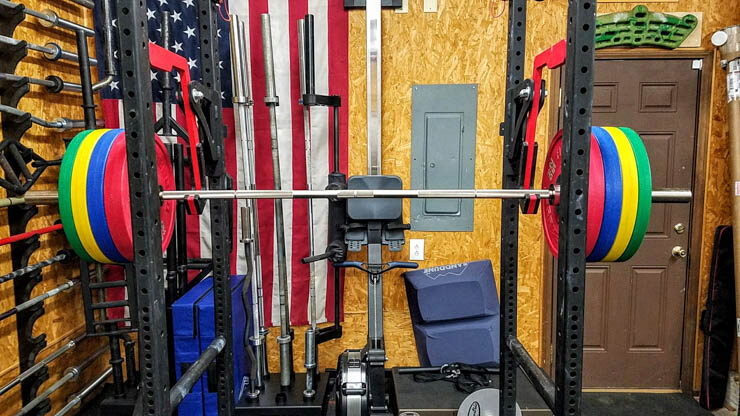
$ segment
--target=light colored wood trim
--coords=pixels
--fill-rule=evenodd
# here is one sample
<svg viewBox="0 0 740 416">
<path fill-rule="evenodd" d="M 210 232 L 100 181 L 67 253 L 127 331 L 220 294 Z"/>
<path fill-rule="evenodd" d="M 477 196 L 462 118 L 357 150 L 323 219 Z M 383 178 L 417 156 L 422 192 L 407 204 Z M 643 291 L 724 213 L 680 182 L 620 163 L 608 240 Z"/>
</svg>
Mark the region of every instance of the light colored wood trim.
<svg viewBox="0 0 740 416">
<path fill-rule="evenodd" d="M 681 390 L 686 393 L 693 393 L 696 344 L 699 294 L 700 288 L 701 262 L 701 256 L 703 244 L 703 225 L 705 201 L 706 174 L 707 170 L 709 142 L 711 131 L 711 117 L 713 94 L 713 85 L 715 52 L 712 50 L 704 52 L 696 58 L 703 60 L 697 113 L 696 147 L 694 165 L 693 197 L 690 232 L 689 253 L 694 253 L 689 258 L 685 305 L 684 310 L 684 326 L 682 352 L 681 377 Z"/>
<path fill-rule="evenodd" d="M 583 392 L 588 393 L 626 393 L 649 394 L 669 394 L 682 393 L 682 389 L 583 389 Z"/>
</svg>

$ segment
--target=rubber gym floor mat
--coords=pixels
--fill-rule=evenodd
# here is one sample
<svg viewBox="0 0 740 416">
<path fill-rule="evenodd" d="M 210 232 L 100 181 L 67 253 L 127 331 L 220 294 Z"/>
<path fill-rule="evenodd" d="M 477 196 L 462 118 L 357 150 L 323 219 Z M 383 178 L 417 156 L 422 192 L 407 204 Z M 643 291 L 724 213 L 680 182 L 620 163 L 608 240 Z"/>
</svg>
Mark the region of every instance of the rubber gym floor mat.
<svg viewBox="0 0 740 416">
<path fill-rule="evenodd" d="M 680 393 L 665 394 L 637 393 L 583 393 L 583 416 L 618 416 L 629 415 L 652 416 L 664 415 L 679 416 L 712 416 L 712 413 L 700 407 L 694 398 Z"/>
</svg>

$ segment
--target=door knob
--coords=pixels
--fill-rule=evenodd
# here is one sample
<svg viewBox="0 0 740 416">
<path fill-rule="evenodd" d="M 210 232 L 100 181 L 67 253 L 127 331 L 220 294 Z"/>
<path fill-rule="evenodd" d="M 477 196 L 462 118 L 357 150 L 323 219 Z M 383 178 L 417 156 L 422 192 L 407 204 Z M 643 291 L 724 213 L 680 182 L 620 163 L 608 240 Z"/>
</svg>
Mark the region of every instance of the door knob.
<svg viewBox="0 0 740 416">
<path fill-rule="evenodd" d="M 680 246 L 674 246 L 672 250 L 672 256 L 678 258 L 684 258 L 688 255 L 686 249 Z"/>
</svg>

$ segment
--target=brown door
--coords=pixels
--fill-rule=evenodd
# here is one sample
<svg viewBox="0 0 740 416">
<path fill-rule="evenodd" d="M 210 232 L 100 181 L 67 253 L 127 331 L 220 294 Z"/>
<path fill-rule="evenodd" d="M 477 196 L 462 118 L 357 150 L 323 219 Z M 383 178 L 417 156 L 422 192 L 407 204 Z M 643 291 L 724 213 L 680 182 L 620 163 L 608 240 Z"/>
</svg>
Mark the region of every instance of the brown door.
<svg viewBox="0 0 740 416">
<path fill-rule="evenodd" d="M 689 240 L 691 204 L 653 204 L 647 235 L 640 249 L 630 261 L 623 263 L 591 263 L 587 270 L 584 348 L 584 388 L 646 388 L 679 389 L 680 380 L 683 322 L 688 259 L 672 255 L 673 248 L 687 249 Z M 692 188 L 700 71 L 692 69 L 693 59 L 638 59 L 632 60 L 597 60 L 595 67 L 593 126 L 629 126 L 640 134 L 649 154 L 654 188 Z"/>
</svg>

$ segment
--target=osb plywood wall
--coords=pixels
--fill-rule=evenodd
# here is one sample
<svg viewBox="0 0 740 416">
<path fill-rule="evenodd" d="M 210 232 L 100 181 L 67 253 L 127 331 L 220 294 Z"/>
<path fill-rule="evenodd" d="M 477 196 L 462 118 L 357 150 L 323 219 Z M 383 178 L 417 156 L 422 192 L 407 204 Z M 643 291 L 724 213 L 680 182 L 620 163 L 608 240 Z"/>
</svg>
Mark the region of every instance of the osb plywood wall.
<svg viewBox="0 0 740 416">
<path fill-rule="evenodd" d="M 78 287 L 44 301 L 44 308 L 46 312 L 35 324 L 34 335 L 46 333 L 47 347 L 40 353 L 39 360 L 84 332 L 84 319 L 81 294 Z M 48 120 L 61 116 L 82 119 L 81 94 L 75 93 L 47 94 L 41 86 L 31 86 L 31 91 L 20 101 L 19 108 Z M 31 51 L 18 67 L 16 73 L 42 79 L 50 75 L 57 75 L 69 82 L 80 83 L 76 64 L 66 61 L 49 62 L 36 52 Z M 0 385 L 4 385 L 19 374 L 18 359 L 18 349 L 15 317 L 0 322 Z M 72 51 L 76 49 L 74 36 L 68 31 L 44 28 L 36 22 L 36 18 L 29 17 L 15 30 L 14 37 L 42 45 L 51 41 L 58 43 L 62 48 Z M 62 157 L 65 148 L 63 139 L 75 133 L 58 133 L 34 125 L 23 137 L 22 143 L 32 148 L 45 159 L 53 160 Z M 49 368 L 50 379 L 41 386 L 40 391 L 44 391 L 60 378 L 66 368 L 76 365 L 105 343 L 104 339 L 84 340 L 79 347 L 54 361 Z M 81 389 L 104 370 L 108 357 L 107 352 L 76 381 L 70 382 L 51 396 L 54 413 L 66 403 L 68 396 Z M 35 0 L 23 1 L 26 6 L 37 10 L 50 9 L 55 11 L 62 17 L 92 27 L 92 16 L 90 12 L 69 2 L 47 2 Z M 56 264 L 43 270 L 43 281 L 34 288 L 32 296 L 38 295 L 64 283 L 68 279 L 80 276 L 75 264 L 65 265 Z M 54 255 L 68 243 L 60 232 L 40 237 L 41 248 L 30 257 L 29 265 Z M 57 206 L 39 206 L 39 212 L 28 225 L 29 230 L 52 225 L 59 217 Z M 20 387 L 16 387 L 0 398 L 0 415 L 9 415 L 17 413 L 21 406 Z M 33 190 L 56 190 L 59 168 L 53 167 L 48 169 L 34 186 Z M 7 282 L 0 285 L 0 312 L 14 307 L 13 282 Z M 10 246 L 2 246 L 0 250 L 0 275 L 12 271 Z M 7 208 L 0 212 L 0 239 L 9 235 Z M 5 197 L 4 189 L 0 194 Z"/>
<path fill-rule="evenodd" d="M 411 88 L 415 84 L 456 83 L 475 83 L 479 85 L 476 166 L 476 188 L 501 187 L 501 139 L 498 135 L 498 123 L 503 120 L 505 76 L 507 13 L 498 18 L 503 2 L 481 0 L 459 1 L 439 0 L 437 13 L 424 13 L 422 0 L 409 0 L 409 14 L 399 14 L 389 10 L 383 11 L 383 104 L 383 173 L 400 175 L 406 186 L 410 186 Z M 706 200 L 712 203 L 696 209 L 704 209 L 704 231 L 701 261 L 699 309 L 704 304 L 714 228 L 730 221 L 730 188 L 727 161 L 728 145 L 724 72 L 716 69 L 713 85 L 712 123 L 708 149 L 707 165 Z M 426 261 L 420 263 L 421 267 L 491 258 L 496 276 L 499 270 L 500 234 L 500 202 L 477 201 L 475 208 L 475 227 L 473 232 L 453 233 L 409 232 L 407 238 L 425 238 Z M 538 361 L 541 356 L 541 321 L 544 249 L 539 216 L 522 217 L 520 229 L 519 294 L 519 338 Z M 351 11 L 349 40 L 350 76 L 350 175 L 366 173 L 365 11 Z M 419 365 L 400 271 L 384 276 L 386 338 L 389 360 L 388 365 Z M 363 275 L 350 271 L 345 284 L 345 335 L 342 339 L 323 344 L 320 353 L 320 367 L 335 366 L 337 354 L 346 348 L 359 348 L 364 345 L 366 329 L 366 281 Z M 530 75 L 533 55 L 565 37 L 567 2 L 563 0 L 528 2 L 526 74 Z M 707 2 L 700 0 L 680 0 L 664 4 L 649 4 L 652 11 L 703 12 L 702 48 L 711 50 L 710 37 L 716 30 L 739 22 L 740 2 Z M 631 9 L 635 2 L 600 4 L 598 13 L 608 13 Z M 540 115 L 537 141 L 546 143 L 548 113 Z M 698 387 L 702 348 L 700 336 L 697 332 L 695 389 Z M 296 351 L 302 351 L 303 328 L 296 328 Z M 408 260 L 408 247 L 403 252 L 387 256 L 389 260 Z M 270 361 L 272 370 L 277 368 L 277 354 L 273 347 Z M 405 201 L 404 218 L 409 219 L 409 202 Z M 301 363 L 296 361 L 296 370 L 303 371 Z M 545 152 L 540 152 L 540 169 Z"/>
</svg>

